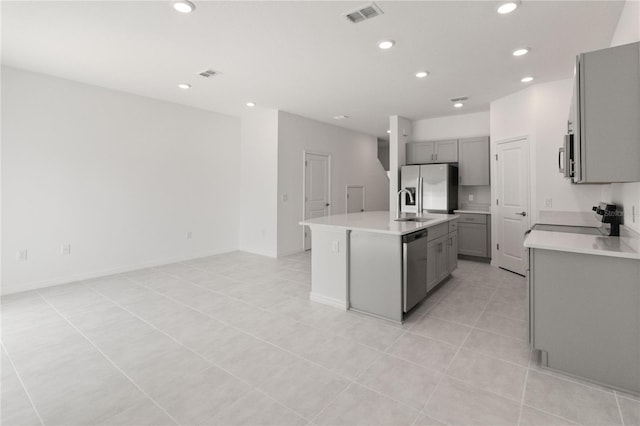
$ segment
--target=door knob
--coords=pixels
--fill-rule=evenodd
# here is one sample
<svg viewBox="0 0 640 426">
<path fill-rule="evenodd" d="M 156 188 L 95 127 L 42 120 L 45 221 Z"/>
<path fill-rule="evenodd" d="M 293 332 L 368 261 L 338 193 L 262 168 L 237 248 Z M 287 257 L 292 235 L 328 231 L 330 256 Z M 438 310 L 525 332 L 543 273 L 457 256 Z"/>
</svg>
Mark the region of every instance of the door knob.
<svg viewBox="0 0 640 426">
<path fill-rule="evenodd" d="M 330 203 L 326 203 L 327 208 L 329 205 L 330 207 Z"/>
<path fill-rule="evenodd" d="M 523 217 L 527 215 L 526 212 L 522 211 L 524 212 L 516 213 L 516 215 L 524 216 Z"/>
</svg>

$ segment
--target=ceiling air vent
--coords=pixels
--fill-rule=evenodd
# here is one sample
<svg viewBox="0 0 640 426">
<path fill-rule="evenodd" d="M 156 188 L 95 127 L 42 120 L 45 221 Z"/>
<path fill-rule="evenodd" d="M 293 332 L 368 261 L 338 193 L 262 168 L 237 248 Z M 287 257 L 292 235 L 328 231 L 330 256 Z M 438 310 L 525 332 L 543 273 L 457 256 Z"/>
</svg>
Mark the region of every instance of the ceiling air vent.
<svg viewBox="0 0 640 426">
<path fill-rule="evenodd" d="M 344 15 L 350 22 L 355 23 L 361 22 L 365 20 L 373 18 L 384 13 L 382 11 L 375 3 L 371 3 L 371 4 L 357 8 L 356 10 L 349 12 Z"/>
<path fill-rule="evenodd" d="M 213 70 L 208 69 L 199 73 L 200 76 L 207 78 L 211 77 L 217 74 L 217 72 Z"/>
<path fill-rule="evenodd" d="M 450 99 L 451 102 L 460 102 L 468 100 L 468 97 L 464 96 L 463 97 L 459 97 L 453 98 Z"/>
</svg>

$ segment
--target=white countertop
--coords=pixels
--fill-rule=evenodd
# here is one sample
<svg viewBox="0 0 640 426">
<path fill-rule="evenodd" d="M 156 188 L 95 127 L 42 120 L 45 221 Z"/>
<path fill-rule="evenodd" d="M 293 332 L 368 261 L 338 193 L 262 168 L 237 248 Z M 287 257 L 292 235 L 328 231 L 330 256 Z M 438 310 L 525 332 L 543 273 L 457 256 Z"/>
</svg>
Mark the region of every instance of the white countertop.
<svg viewBox="0 0 640 426">
<path fill-rule="evenodd" d="M 625 258 L 640 260 L 640 235 L 628 230 L 621 226 L 620 237 L 601 236 L 536 230 L 531 231 L 525 239 L 524 246 L 528 248 L 542 249 L 587 254 Z"/>
<path fill-rule="evenodd" d="M 395 214 L 388 211 L 372 211 L 347 214 L 341 214 L 311 219 L 299 222 L 299 224 L 313 227 L 319 227 L 343 229 L 365 231 L 397 235 L 404 235 L 418 230 L 427 228 L 458 218 L 458 215 L 425 213 L 423 217 L 433 219 L 426 222 L 399 222 L 395 221 Z M 412 214 L 402 214 L 401 217 L 410 216 L 415 216 Z"/>
<path fill-rule="evenodd" d="M 491 215 L 490 211 L 484 210 L 463 209 L 462 209 L 460 210 L 454 210 L 455 215 L 456 214 L 460 213 L 479 214 Z"/>
</svg>

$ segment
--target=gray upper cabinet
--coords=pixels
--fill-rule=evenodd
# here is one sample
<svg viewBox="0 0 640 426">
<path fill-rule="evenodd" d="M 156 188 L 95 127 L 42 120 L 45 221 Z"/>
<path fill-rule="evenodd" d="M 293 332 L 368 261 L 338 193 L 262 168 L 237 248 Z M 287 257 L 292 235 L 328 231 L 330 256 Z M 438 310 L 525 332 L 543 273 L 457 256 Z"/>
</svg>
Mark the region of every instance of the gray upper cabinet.
<svg viewBox="0 0 640 426">
<path fill-rule="evenodd" d="M 406 144 L 406 160 L 407 164 L 423 164 L 430 163 L 434 162 L 434 141 L 428 142 L 411 142 Z"/>
<path fill-rule="evenodd" d="M 443 163 L 458 162 L 458 139 L 453 139 L 451 140 L 447 140 L 435 141 L 435 162 L 439 163 Z"/>
<path fill-rule="evenodd" d="M 594 183 L 633 182 L 640 181 L 640 81 L 640 42 L 629 44 L 582 54 L 577 59 L 574 94 L 568 131 L 573 135 L 570 151 L 564 153 L 573 160 L 572 173 L 574 183 Z"/>
<path fill-rule="evenodd" d="M 480 137 L 461 139 L 458 142 L 458 149 L 459 185 L 476 186 L 485 186 L 490 184 L 490 159 L 489 136 Z"/>
<path fill-rule="evenodd" d="M 406 164 L 448 163 L 458 162 L 458 139 L 452 139 L 450 140 L 412 142 L 406 144 Z"/>
</svg>

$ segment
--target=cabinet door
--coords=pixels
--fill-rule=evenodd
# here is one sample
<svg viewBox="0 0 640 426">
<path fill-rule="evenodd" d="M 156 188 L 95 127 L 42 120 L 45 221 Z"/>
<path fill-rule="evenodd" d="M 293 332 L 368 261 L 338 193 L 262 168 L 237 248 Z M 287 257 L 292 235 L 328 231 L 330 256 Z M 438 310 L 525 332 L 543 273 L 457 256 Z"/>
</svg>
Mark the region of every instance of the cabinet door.
<svg viewBox="0 0 640 426">
<path fill-rule="evenodd" d="M 448 255 L 448 243 L 449 239 L 447 234 L 441 238 L 437 240 L 439 243 L 438 248 L 437 263 L 437 267 L 438 283 L 449 275 L 448 262 L 449 264 Z"/>
<path fill-rule="evenodd" d="M 448 268 L 449 274 L 457 268 L 458 254 L 458 235 L 456 231 L 449 233 L 448 238 L 448 244 L 447 248 L 448 252 Z"/>
<path fill-rule="evenodd" d="M 458 226 L 458 253 L 468 255 L 482 257 L 488 257 L 487 246 L 487 229 L 486 224 L 465 223 L 459 221 Z"/>
<path fill-rule="evenodd" d="M 459 158 L 458 162 L 459 172 L 459 185 L 490 185 L 489 137 L 480 137 L 478 138 L 459 139 Z"/>
<path fill-rule="evenodd" d="M 458 139 L 448 140 L 436 141 L 434 149 L 435 158 L 435 162 L 439 163 L 458 162 Z"/>
<path fill-rule="evenodd" d="M 406 145 L 406 157 L 407 164 L 422 164 L 431 163 L 435 162 L 434 146 L 434 142 L 411 142 Z"/>
<path fill-rule="evenodd" d="M 438 262 L 438 250 L 440 241 L 437 239 L 429 242 L 427 250 L 427 291 L 429 291 L 436 286 L 439 281 L 437 268 Z"/>
</svg>

